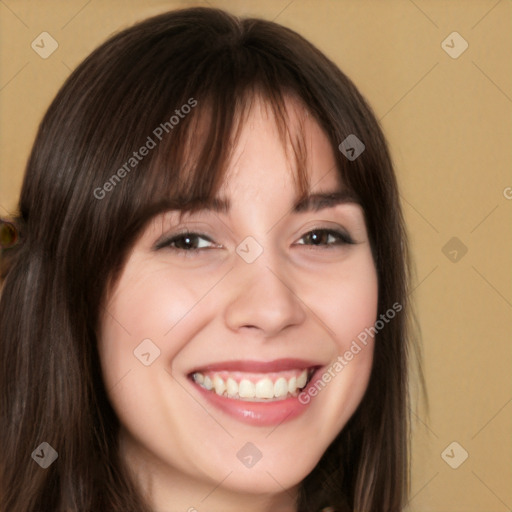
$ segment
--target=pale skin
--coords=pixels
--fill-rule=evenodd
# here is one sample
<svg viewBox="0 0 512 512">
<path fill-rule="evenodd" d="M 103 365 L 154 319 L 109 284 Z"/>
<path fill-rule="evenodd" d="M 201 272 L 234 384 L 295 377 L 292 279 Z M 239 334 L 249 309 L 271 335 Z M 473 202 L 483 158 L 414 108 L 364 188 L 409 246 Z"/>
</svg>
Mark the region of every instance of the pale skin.
<svg viewBox="0 0 512 512">
<path fill-rule="evenodd" d="M 262 101 L 256 101 L 242 130 L 219 195 L 231 201 L 229 213 L 203 211 L 185 217 L 179 226 L 176 211 L 154 217 L 134 246 L 118 282 L 109 293 L 99 341 L 100 358 L 108 396 L 122 424 L 120 451 L 155 511 L 264 512 L 295 512 L 298 485 L 311 471 L 358 406 L 367 387 L 373 358 L 372 341 L 311 400 L 306 412 L 277 426 L 255 426 L 244 423 L 207 403 L 187 376 L 197 366 L 232 360 L 270 361 L 282 358 L 315 359 L 327 367 L 348 350 L 353 339 L 377 319 L 378 282 L 362 208 L 351 201 L 315 211 L 292 212 L 297 197 L 293 174 L 293 159 L 285 151 L 270 110 Z M 295 101 L 287 99 L 290 132 L 298 129 L 297 119 L 303 118 L 302 132 L 307 144 L 310 194 L 340 189 L 333 148 L 316 122 L 304 114 Z M 190 239 L 197 252 L 162 247 L 154 251 L 154 244 L 186 227 L 192 233 L 202 234 Z M 146 367 L 132 353 L 143 339 L 150 339 L 160 349 L 160 356 Z M 264 251 L 253 263 L 247 263 L 235 250 L 248 235 L 258 242 Z M 263 453 L 260 461 L 249 469 L 237 457 L 238 451 L 249 441 Z M 340 244 L 338 238 L 321 233 L 323 228 L 348 233 L 355 244 Z M 316 246 L 308 234 L 315 229 L 322 243 Z"/>
</svg>

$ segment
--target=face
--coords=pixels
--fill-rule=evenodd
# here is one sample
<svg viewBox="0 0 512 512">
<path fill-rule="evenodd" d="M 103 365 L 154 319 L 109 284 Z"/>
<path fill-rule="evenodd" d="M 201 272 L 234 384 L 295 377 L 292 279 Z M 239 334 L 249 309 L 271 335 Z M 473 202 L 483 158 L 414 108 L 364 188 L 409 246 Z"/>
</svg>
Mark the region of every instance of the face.
<svg viewBox="0 0 512 512">
<path fill-rule="evenodd" d="M 292 510 L 291 497 L 357 408 L 366 389 L 372 365 L 373 347 L 371 337 L 363 345 L 356 337 L 374 324 L 377 316 L 377 277 L 361 207 L 347 198 L 335 204 L 307 204 L 295 211 L 297 195 L 290 147 L 284 148 L 268 106 L 258 100 L 253 106 L 240 135 L 219 196 L 230 203 L 227 211 L 204 210 L 179 219 L 176 210 L 155 217 L 135 244 L 119 280 L 109 294 L 99 342 L 101 366 L 109 398 L 121 422 L 121 452 L 158 510 L 233 510 L 249 494 L 256 511 L 282 503 L 282 510 Z M 341 191 L 333 150 L 322 130 L 294 101 L 287 101 L 291 134 L 300 129 L 307 145 L 310 195 Z"/>
</svg>

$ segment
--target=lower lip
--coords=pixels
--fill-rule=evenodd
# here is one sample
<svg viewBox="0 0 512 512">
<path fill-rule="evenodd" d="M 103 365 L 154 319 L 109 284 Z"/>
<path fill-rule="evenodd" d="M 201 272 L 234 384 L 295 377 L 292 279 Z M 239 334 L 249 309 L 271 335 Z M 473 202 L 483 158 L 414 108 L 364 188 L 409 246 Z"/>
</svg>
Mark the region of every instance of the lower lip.
<svg viewBox="0 0 512 512">
<path fill-rule="evenodd" d="M 277 425 L 295 418 L 304 413 L 311 403 L 311 399 L 307 404 L 302 404 L 299 399 L 300 394 L 296 397 L 268 402 L 254 402 L 239 400 L 218 395 L 215 392 L 207 390 L 192 380 L 194 387 L 213 405 L 222 411 L 238 420 L 251 425 L 262 426 L 270 426 Z M 309 383 L 300 393 L 306 393 L 308 389 L 312 384 L 318 372 L 318 369 L 312 376 Z"/>
</svg>

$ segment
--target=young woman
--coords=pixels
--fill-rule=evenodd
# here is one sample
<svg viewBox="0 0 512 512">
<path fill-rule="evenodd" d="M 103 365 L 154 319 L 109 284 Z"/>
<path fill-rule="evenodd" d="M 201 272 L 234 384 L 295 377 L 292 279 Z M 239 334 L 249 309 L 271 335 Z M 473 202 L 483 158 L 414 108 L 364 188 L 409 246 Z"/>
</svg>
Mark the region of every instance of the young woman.
<svg viewBox="0 0 512 512">
<path fill-rule="evenodd" d="M 408 477 L 408 367 L 410 308 L 407 301 L 408 266 L 407 243 L 394 172 L 384 137 L 370 108 L 350 80 L 319 51 L 295 32 L 266 20 L 236 18 L 218 9 L 196 8 L 162 14 L 117 34 L 96 50 L 71 74 L 43 118 L 27 167 L 17 214 L 9 223 L 19 231 L 19 240 L 3 250 L 3 286 L 0 304 L 0 437 L 2 444 L 0 475 L 1 512 L 70 511 L 166 512 L 183 511 L 400 511 L 406 500 Z"/>
</svg>

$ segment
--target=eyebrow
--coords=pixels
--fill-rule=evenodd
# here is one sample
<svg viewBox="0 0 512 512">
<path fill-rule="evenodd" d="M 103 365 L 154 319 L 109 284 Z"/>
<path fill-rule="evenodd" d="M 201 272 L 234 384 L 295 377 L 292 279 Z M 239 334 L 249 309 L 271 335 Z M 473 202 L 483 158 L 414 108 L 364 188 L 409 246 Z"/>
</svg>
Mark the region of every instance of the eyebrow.
<svg viewBox="0 0 512 512">
<path fill-rule="evenodd" d="M 358 204 L 360 203 L 354 194 L 346 189 L 341 191 L 336 191 L 313 193 L 299 199 L 294 205 L 292 210 L 294 213 L 315 212 L 325 209 L 332 208 L 338 205 L 351 203 Z M 231 204 L 228 198 L 220 197 L 215 197 L 201 205 L 196 211 L 201 211 L 210 210 L 219 213 L 227 214 L 230 210 Z"/>
<path fill-rule="evenodd" d="M 353 203 L 358 204 L 359 202 L 353 193 L 347 190 L 339 191 L 316 193 L 308 195 L 304 198 L 300 199 L 293 207 L 293 212 L 297 213 L 306 212 L 316 212 L 320 210 L 331 208 L 341 204 Z"/>
</svg>

